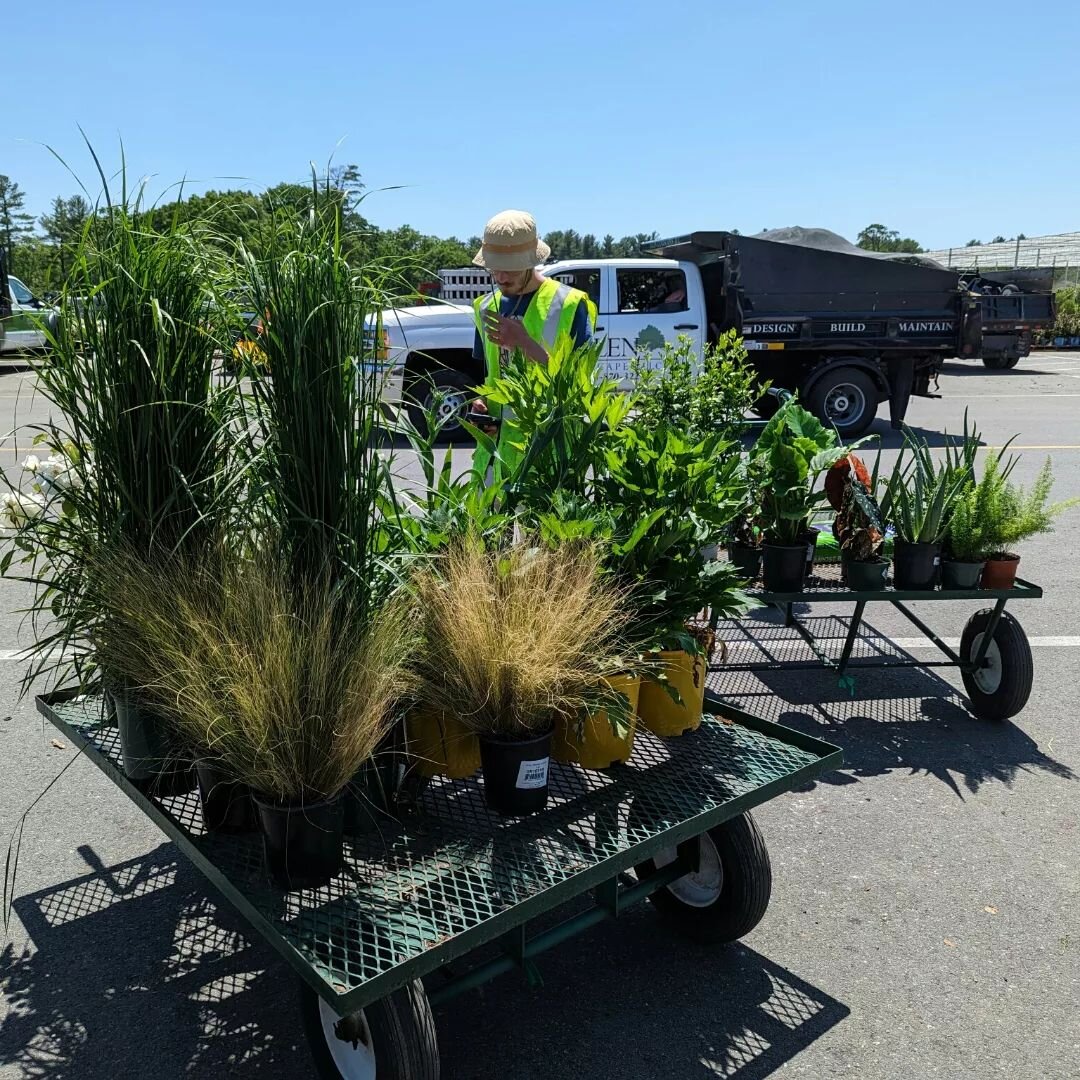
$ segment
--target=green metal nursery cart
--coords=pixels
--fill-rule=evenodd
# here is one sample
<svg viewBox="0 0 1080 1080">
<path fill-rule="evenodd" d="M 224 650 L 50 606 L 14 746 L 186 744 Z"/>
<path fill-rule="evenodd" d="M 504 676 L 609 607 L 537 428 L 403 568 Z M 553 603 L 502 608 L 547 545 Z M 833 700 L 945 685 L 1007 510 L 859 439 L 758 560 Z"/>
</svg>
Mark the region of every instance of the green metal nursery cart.
<svg viewBox="0 0 1080 1080">
<path fill-rule="evenodd" d="M 987 720 L 1005 720 L 1019 713 L 1029 698 L 1033 682 L 1033 662 L 1030 644 L 1018 620 L 1004 609 L 1009 601 L 1042 598 L 1042 588 L 1019 577 L 1011 589 L 968 589 L 898 590 L 890 583 L 881 591 L 853 591 L 842 582 L 840 562 L 817 562 L 802 591 L 795 593 L 773 592 L 754 585 L 748 592 L 761 603 L 777 607 L 784 614 L 784 625 L 795 630 L 813 652 L 815 660 L 772 659 L 763 645 L 764 660 L 724 663 L 725 670 L 783 670 L 822 666 L 836 670 L 842 678 L 850 671 L 868 668 L 923 667 L 959 667 L 974 715 Z M 867 604 L 889 604 L 903 615 L 946 657 L 942 660 L 928 660 L 884 654 L 868 657 L 852 657 Z M 957 652 L 909 607 L 911 603 L 936 601 L 967 601 L 993 605 L 976 611 L 966 622 Z M 819 603 L 854 604 L 839 657 L 831 655 L 800 617 L 797 606 Z"/>
<path fill-rule="evenodd" d="M 160 827 L 221 894 L 300 976 L 303 1019 L 320 1077 L 434 1080 L 439 1074 L 439 1058 L 431 1007 L 516 967 L 532 977 L 538 954 L 646 898 L 677 927 L 703 942 L 730 942 L 750 932 L 766 911 L 772 887 L 768 854 L 749 810 L 841 764 L 839 748 L 709 699 L 700 729 L 668 741 L 639 731 L 630 762 L 599 773 L 553 762 L 549 808 L 528 818 L 504 819 L 487 810 L 480 779 L 431 781 L 408 808 L 376 830 L 346 838 L 345 870 L 324 888 L 284 892 L 269 885 L 258 835 L 221 835 L 204 831 L 197 793 L 155 799 L 141 792 L 123 774 L 118 735 L 99 697 L 56 694 L 38 699 L 38 708 Z M 559 923 L 545 915 L 577 897 L 592 901 Z"/>
</svg>

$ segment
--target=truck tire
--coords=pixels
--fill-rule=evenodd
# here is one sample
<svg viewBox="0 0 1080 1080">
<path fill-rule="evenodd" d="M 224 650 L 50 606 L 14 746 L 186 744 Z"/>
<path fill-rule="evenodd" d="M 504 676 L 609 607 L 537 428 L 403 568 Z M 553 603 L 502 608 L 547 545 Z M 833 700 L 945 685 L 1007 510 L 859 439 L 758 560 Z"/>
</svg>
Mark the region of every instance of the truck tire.
<svg viewBox="0 0 1080 1080">
<path fill-rule="evenodd" d="M 437 441 L 446 442 L 464 434 L 459 419 L 469 408 L 476 395 L 473 389 L 477 381 L 463 372 L 452 369 L 440 369 L 418 375 L 408 384 L 407 403 L 410 421 L 420 432 L 427 433 L 429 413 L 434 414 L 439 424 Z"/>
<path fill-rule="evenodd" d="M 839 366 L 824 372 L 811 386 L 806 401 L 807 409 L 828 426 L 835 426 L 842 438 L 849 439 L 862 435 L 869 427 L 875 418 L 879 396 L 878 390 L 869 374 L 855 367 Z"/>
</svg>

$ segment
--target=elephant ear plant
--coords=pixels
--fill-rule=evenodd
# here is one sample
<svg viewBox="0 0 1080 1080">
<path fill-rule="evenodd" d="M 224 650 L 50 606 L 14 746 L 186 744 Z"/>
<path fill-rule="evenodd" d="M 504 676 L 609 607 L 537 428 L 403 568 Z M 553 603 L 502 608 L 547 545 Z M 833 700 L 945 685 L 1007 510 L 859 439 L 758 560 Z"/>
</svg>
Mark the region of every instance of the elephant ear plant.
<svg viewBox="0 0 1080 1080">
<path fill-rule="evenodd" d="M 855 447 L 842 447 L 835 432 L 826 428 L 793 398 L 784 403 L 763 429 L 751 453 L 748 470 L 751 481 L 760 494 L 762 527 L 764 534 L 764 573 L 766 589 L 782 592 L 797 592 L 802 590 L 808 563 L 808 545 L 812 543 L 810 522 L 815 509 L 827 500 L 825 491 L 815 491 L 817 478 Z"/>
</svg>

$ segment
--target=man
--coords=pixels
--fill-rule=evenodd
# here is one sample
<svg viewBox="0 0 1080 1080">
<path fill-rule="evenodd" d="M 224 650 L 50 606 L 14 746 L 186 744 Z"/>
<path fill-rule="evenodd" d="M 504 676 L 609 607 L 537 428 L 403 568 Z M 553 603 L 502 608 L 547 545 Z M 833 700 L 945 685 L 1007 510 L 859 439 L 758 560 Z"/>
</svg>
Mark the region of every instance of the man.
<svg viewBox="0 0 1080 1080">
<path fill-rule="evenodd" d="M 472 262 L 488 270 L 496 288 L 473 302 L 476 325 L 473 356 L 485 362 L 487 378 L 497 378 L 513 351 L 520 350 L 532 362 L 545 363 L 557 340 L 567 334 L 576 347 L 589 342 L 595 321 L 595 308 L 586 293 L 541 275 L 535 268 L 550 256 L 550 247 L 538 238 L 536 224 L 530 213 L 509 209 L 492 217 L 485 226 L 482 246 Z M 510 453 L 507 443 L 509 425 L 504 423 L 500 438 L 500 454 L 505 457 Z M 485 401 L 476 401 L 474 412 L 489 412 Z M 486 454 L 480 453 L 476 464 L 486 468 Z"/>
</svg>

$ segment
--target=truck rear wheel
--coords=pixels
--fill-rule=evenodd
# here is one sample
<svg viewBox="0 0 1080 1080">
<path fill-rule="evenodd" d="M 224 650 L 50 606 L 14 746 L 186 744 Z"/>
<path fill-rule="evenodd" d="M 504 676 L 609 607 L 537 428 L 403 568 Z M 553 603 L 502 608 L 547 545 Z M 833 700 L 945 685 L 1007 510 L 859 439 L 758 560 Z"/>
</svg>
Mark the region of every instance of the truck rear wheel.
<svg viewBox="0 0 1080 1080">
<path fill-rule="evenodd" d="M 806 402 L 808 409 L 824 423 L 829 426 L 835 426 L 840 435 L 846 439 L 857 437 L 867 430 L 875 418 L 878 398 L 878 390 L 870 376 L 856 367 L 839 366 L 824 373 L 812 384 Z"/>
<path fill-rule="evenodd" d="M 1013 367 L 1019 358 L 1013 359 L 1005 355 L 999 354 L 983 356 L 982 360 L 985 367 L 992 370 L 1001 370 Z"/>
</svg>

